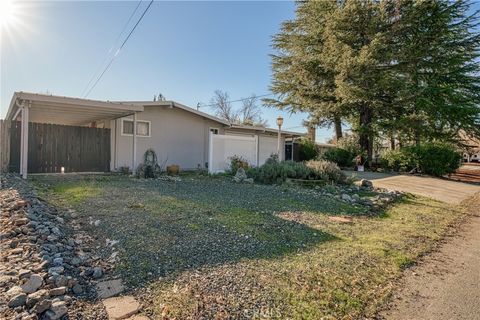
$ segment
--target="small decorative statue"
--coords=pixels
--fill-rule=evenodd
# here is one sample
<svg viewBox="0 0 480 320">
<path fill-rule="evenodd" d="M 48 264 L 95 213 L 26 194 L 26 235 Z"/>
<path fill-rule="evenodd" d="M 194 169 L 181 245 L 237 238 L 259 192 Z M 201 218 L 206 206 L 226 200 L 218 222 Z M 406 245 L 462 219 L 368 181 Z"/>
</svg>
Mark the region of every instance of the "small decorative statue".
<svg viewBox="0 0 480 320">
<path fill-rule="evenodd" d="M 150 148 L 150 149 L 146 150 L 145 154 L 144 155 L 144 162 L 138 166 L 137 171 L 137 177 L 140 178 L 157 178 L 161 173 L 161 167 L 158 165 L 157 156 L 154 150 Z"/>
</svg>

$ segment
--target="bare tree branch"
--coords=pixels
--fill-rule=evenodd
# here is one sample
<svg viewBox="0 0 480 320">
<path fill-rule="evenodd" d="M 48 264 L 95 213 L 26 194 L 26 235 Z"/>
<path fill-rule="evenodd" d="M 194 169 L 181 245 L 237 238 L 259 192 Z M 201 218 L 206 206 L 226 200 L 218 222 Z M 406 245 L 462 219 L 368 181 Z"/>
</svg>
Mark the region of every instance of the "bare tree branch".
<svg viewBox="0 0 480 320">
<path fill-rule="evenodd" d="M 242 124 L 251 125 L 261 126 L 265 127 L 268 122 L 262 118 L 262 113 L 258 104 L 257 105 L 258 99 L 254 93 L 250 97 L 246 98 L 242 101 L 242 106 L 240 110 L 240 113 Z"/>
<path fill-rule="evenodd" d="M 214 97 L 210 101 L 211 104 L 216 116 L 226 120 L 231 124 L 241 124 L 248 125 L 265 126 L 267 125 L 267 121 L 261 117 L 262 113 L 258 104 L 258 99 L 255 94 L 242 100 L 242 105 L 240 109 L 236 110 L 231 103 L 229 93 L 217 89 L 214 93 Z"/>
<path fill-rule="evenodd" d="M 231 124 L 235 123 L 239 123 L 239 116 L 238 112 L 234 110 L 229 100 L 230 100 L 229 94 L 220 90 L 216 90 L 214 93 L 214 97 L 210 100 L 210 104 L 211 104 L 216 116 L 226 120 Z"/>
</svg>

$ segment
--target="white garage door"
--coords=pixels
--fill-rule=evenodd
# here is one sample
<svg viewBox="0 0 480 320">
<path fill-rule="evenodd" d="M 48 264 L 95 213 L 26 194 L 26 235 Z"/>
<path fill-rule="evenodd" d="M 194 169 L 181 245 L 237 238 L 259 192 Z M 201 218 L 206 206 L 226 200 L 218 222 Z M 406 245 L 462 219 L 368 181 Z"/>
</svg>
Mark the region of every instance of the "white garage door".
<svg viewBox="0 0 480 320">
<path fill-rule="evenodd" d="M 229 169 L 230 163 L 230 158 L 234 156 L 239 156 L 246 160 L 250 165 L 255 166 L 257 165 L 257 157 L 258 137 L 256 136 L 220 135 L 210 133 L 209 168 L 209 173 L 214 173 L 223 172 Z"/>
<path fill-rule="evenodd" d="M 264 164 L 267 159 L 273 154 L 277 153 L 278 137 L 259 136 L 259 165 L 260 165 Z M 284 139 L 282 139 L 281 144 L 280 156 L 280 160 L 283 160 L 284 154 Z"/>
</svg>

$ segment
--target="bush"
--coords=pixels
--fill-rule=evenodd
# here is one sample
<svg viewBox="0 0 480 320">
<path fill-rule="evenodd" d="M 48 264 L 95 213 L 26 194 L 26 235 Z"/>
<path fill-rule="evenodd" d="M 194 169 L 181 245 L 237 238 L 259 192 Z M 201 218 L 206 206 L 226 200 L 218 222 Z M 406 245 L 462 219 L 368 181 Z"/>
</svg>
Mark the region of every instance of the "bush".
<svg viewBox="0 0 480 320">
<path fill-rule="evenodd" d="M 453 173 L 460 166 L 461 154 L 452 145 L 441 143 L 428 143 L 418 146 L 408 147 L 398 150 L 392 150 L 383 155 L 381 162 L 384 167 L 397 171 L 408 171 L 417 168 L 423 173 L 436 176 L 442 176 L 446 174 Z"/>
<path fill-rule="evenodd" d="M 354 158 L 358 155 L 362 155 L 366 158 L 366 154 L 362 150 L 358 142 L 359 138 L 357 134 L 346 134 L 345 136 L 337 141 L 337 147 L 341 149 L 343 149 L 349 152 L 353 157 Z"/>
<path fill-rule="evenodd" d="M 302 179 L 310 179 L 313 172 L 302 163 L 290 161 L 267 161 L 265 164 L 257 168 L 252 171 L 254 179 L 259 182 L 269 184 L 277 183 L 281 183 L 285 182 L 287 178 Z"/>
<path fill-rule="evenodd" d="M 306 161 L 314 159 L 317 157 L 318 153 L 315 143 L 308 139 L 304 138 L 303 137 L 300 141 L 299 146 L 299 160 L 302 161 Z"/>
<path fill-rule="evenodd" d="M 418 166 L 422 173 L 438 176 L 443 176 L 443 175 L 455 172 L 459 167 L 462 156 L 452 145 L 443 143 L 430 143 L 419 146 L 412 147 L 412 151 L 418 160 Z"/>
<path fill-rule="evenodd" d="M 242 157 L 240 156 L 235 155 L 229 158 L 230 162 L 230 167 L 229 169 L 231 174 L 236 174 L 237 170 L 240 168 L 242 168 L 246 170 L 246 172 L 249 168 L 250 167 L 248 161 Z"/>
<path fill-rule="evenodd" d="M 332 148 L 328 150 L 323 154 L 322 158 L 325 160 L 336 163 L 338 166 L 343 167 L 349 167 L 353 165 L 354 157 L 355 159 L 356 154 L 352 152 L 342 148 L 339 148 L 335 147 L 337 148 Z"/>
<path fill-rule="evenodd" d="M 346 176 L 340 169 L 337 164 L 329 161 L 323 160 L 313 161 L 315 160 L 311 160 L 307 162 L 306 161 L 305 165 L 312 170 L 316 178 L 317 179 L 326 180 L 324 181 L 342 182 L 342 183 L 346 181 Z"/>
<path fill-rule="evenodd" d="M 313 180 L 320 180 L 338 182 L 345 182 L 345 176 L 336 164 L 326 161 L 309 161 L 305 163 L 289 161 L 278 161 L 278 157 L 270 157 L 265 163 L 265 164 L 257 168 L 252 168 L 247 171 L 247 175 L 253 177 L 257 182 L 269 184 L 280 183 L 285 182 L 288 178 L 292 179 Z"/>
<path fill-rule="evenodd" d="M 412 153 L 410 148 L 404 148 L 399 150 L 391 150 L 387 152 L 382 156 L 381 161 L 382 167 L 390 169 L 399 172 L 404 172 L 412 170 L 418 166 L 418 161 L 414 153 Z"/>
</svg>

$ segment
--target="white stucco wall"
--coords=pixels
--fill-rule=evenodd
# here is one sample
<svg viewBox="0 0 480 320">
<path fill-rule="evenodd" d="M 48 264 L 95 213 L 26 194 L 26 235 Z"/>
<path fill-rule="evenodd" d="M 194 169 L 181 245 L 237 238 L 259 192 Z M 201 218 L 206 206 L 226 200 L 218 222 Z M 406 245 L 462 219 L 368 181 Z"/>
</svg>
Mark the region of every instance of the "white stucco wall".
<svg viewBox="0 0 480 320">
<path fill-rule="evenodd" d="M 257 131 L 246 129 L 229 128 L 222 124 L 176 107 L 160 106 L 146 106 L 144 111 L 137 114 L 137 120 L 143 120 L 150 121 L 150 137 L 137 136 L 137 159 L 136 166 L 143 162 L 143 155 L 147 149 L 152 148 L 157 154 L 159 164 L 178 164 L 181 170 L 190 170 L 200 168 L 204 169 L 208 161 L 209 151 L 209 136 L 210 128 L 219 128 L 219 134 L 225 134 L 258 136 L 258 157 L 259 165 L 263 164 L 270 155 L 277 152 L 277 133 Z M 128 166 L 131 170 L 132 164 L 133 136 L 123 135 L 121 131 L 122 127 L 122 120 L 117 118 L 104 126 L 111 128 L 111 170 L 115 171 L 124 166 Z M 283 135 L 281 139 L 282 150 L 280 157 L 283 161 L 285 137 Z M 133 116 L 122 118 L 133 120 Z"/>
<path fill-rule="evenodd" d="M 162 106 L 154 106 L 150 107 L 145 107 L 145 111 L 137 114 L 137 120 L 145 120 L 150 121 L 151 125 L 150 132 L 150 137 L 137 136 L 137 165 L 143 162 L 143 155 L 148 148 L 152 148 L 157 154 L 159 164 L 166 162 L 166 165 L 175 164 L 180 165 L 181 170 L 187 170 L 199 168 L 205 168 L 205 165 L 208 160 L 208 134 L 211 127 L 218 128 L 221 135 L 223 131 L 222 125 L 218 123 L 178 108 L 173 108 Z M 124 166 L 132 167 L 133 137 L 122 135 L 121 130 L 121 119 L 113 120 L 110 125 L 112 130 L 112 171 Z M 133 120 L 133 116 L 128 117 Z"/>
</svg>

